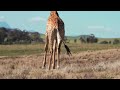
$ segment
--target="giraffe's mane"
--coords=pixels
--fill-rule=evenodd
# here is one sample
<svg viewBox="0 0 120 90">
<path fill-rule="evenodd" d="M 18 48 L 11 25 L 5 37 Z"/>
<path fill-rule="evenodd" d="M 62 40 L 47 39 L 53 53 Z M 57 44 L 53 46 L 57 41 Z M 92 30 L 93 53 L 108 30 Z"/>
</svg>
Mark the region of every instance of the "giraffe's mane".
<svg viewBox="0 0 120 90">
<path fill-rule="evenodd" d="M 57 11 L 52 11 L 51 10 L 50 15 L 48 19 L 48 21 L 54 25 L 55 26 L 59 25 L 58 24 L 58 22 L 60 19 L 59 15 Z"/>
</svg>

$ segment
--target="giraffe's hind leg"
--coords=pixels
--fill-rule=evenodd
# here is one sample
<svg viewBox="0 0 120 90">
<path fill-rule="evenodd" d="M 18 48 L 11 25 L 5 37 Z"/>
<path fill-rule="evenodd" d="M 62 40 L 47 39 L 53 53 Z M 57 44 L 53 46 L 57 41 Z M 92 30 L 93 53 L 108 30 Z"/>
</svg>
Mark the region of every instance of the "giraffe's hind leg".
<svg viewBox="0 0 120 90">
<path fill-rule="evenodd" d="M 52 59 L 53 53 L 53 44 L 52 37 L 50 37 L 50 42 L 49 40 L 50 45 L 49 43 L 50 51 L 50 55 L 48 64 L 48 68 L 50 71 Z"/>
<path fill-rule="evenodd" d="M 45 40 L 46 41 L 44 49 L 45 51 L 43 63 L 42 68 L 45 68 L 46 62 L 47 53 L 48 49 L 48 37 L 46 37 Z"/>
<path fill-rule="evenodd" d="M 49 60 L 48 69 L 50 70 L 52 58 L 53 52 L 53 51 L 54 50 L 50 51 L 50 56 Z"/>
<path fill-rule="evenodd" d="M 54 40 L 53 51 L 53 60 L 52 65 L 52 69 L 55 69 L 55 56 L 56 44 L 56 40 Z"/>
<path fill-rule="evenodd" d="M 58 41 L 57 52 L 57 69 L 59 69 L 60 65 L 60 52 L 62 41 L 60 41 L 59 43 Z"/>
</svg>

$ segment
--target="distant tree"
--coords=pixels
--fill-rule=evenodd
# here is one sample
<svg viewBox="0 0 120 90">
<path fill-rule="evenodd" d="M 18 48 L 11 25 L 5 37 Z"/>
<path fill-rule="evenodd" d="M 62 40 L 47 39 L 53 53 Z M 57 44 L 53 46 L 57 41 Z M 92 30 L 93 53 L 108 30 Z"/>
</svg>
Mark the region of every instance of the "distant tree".
<svg viewBox="0 0 120 90">
<path fill-rule="evenodd" d="M 113 42 L 109 41 L 109 45 L 110 44 Z"/>
<path fill-rule="evenodd" d="M 25 44 L 33 42 L 31 41 L 38 42 L 43 42 L 43 40 L 44 39 L 40 38 L 40 34 L 37 32 L 32 32 L 32 33 L 25 30 L 22 31 L 22 30 L 15 28 L 16 29 L 12 29 L 1 27 L 0 30 L 0 44 Z"/>
<path fill-rule="evenodd" d="M 30 41 L 31 39 L 29 35 L 29 32 L 28 32 L 24 30 L 23 31 L 22 33 L 21 31 L 21 36 L 22 38 L 20 40 Z"/>
<path fill-rule="evenodd" d="M 100 44 L 108 44 L 110 42 L 106 41 L 101 41 Z"/>
<path fill-rule="evenodd" d="M 0 43 L 1 45 L 4 41 L 4 40 L 7 36 L 6 29 L 4 28 L 0 28 Z"/>
<path fill-rule="evenodd" d="M 37 42 L 42 42 L 43 43 L 44 42 L 42 38 L 40 38 L 40 34 L 37 32 L 31 32 L 33 33 L 29 33 L 29 37 L 30 36 L 32 41 Z"/>
<path fill-rule="evenodd" d="M 118 39 L 114 39 L 113 44 L 119 44 L 120 42 Z"/>
<path fill-rule="evenodd" d="M 81 35 L 80 37 L 80 41 L 83 43 L 97 43 L 98 41 L 98 39 L 94 36 L 96 35 L 93 34 L 89 35 Z"/>
<path fill-rule="evenodd" d="M 80 43 L 87 43 L 88 39 L 87 41 L 87 36 L 82 35 L 79 40 L 82 42 Z"/>
<path fill-rule="evenodd" d="M 98 38 L 95 38 L 94 41 L 96 44 L 98 42 Z"/>
<path fill-rule="evenodd" d="M 77 41 L 77 39 L 74 39 L 74 43 L 78 42 Z"/>
<path fill-rule="evenodd" d="M 90 34 L 90 36 L 94 38 L 96 36 L 94 34 Z"/>
</svg>

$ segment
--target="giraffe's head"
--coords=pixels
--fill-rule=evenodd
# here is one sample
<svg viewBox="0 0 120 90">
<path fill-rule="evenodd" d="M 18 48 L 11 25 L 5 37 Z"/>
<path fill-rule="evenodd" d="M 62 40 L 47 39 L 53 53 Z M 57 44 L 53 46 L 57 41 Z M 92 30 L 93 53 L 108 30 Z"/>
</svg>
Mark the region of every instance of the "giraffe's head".
<svg viewBox="0 0 120 90">
<path fill-rule="evenodd" d="M 55 15 L 59 16 L 58 12 L 56 11 L 52 11 L 51 10 L 50 15 Z"/>
</svg>

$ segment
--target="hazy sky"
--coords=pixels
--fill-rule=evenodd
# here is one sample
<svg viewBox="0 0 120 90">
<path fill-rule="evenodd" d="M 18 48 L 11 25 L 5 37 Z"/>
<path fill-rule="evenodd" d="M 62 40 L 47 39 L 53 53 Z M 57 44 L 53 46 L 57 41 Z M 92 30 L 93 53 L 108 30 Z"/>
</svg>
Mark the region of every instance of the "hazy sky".
<svg viewBox="0 0 120 90">
<path fill-rule="evenodd" d="M 120 11 L 58 11 L 58 12 L 60 16 L 63 20 L 65 24 L 65 34 L 68 35 L 72 35 L 72 36 L 84 34 L 95 34 L 96 37 L 110 38 L 115 37 L 120 37 Z M 0 11 L 0 21 L 6 21 L 10 26 L 10 27 L 14 28 L 18 28 L 24 30 L 22 29 L 28 30 L 32 30 L 37 31 L 41 33 L 45 33 L 46 28 L 46 24 L 50 11 Z"/>
</svg>

